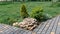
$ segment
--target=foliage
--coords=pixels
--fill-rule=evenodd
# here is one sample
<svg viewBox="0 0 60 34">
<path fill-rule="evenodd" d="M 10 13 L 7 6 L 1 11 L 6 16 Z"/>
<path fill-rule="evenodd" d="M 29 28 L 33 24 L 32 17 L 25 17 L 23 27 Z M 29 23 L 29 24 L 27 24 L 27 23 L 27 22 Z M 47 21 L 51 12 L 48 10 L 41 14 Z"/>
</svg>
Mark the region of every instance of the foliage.
<svg viewBox="0 0 60 34">
<path fill-rule="evenodd" d="M 10 1 L 2 1 L 4 2 L 0 2 L 0 5 L 5 5 L 12 4 L 12 2 Z"/>
<path fill-rule="evenodd" d="M 20 15 L 23 19 L 28 17 L 28 15 L 25 5 L 22 5 L 20 13 Z"/>
<path fill-rule="evenodd" d="M 38 7 L 38 8 L 33 9 L 30 15 L 30 17 L 36 18 L 38 21 L 43 21 L 48 19 L 48 17 L 43 13 L 43 9 Z"/>
<path fill-rule="evenodd" d="M 20 2 L 14 2 L 14 4 L 1 5 L 0 6 L 0 23 L 8 24 L 8 19 L 7 21 L 8 17 L 11 19 L 16 20 L 18 19 L 19 22 L 23 20 L 20 18 L 20 8 L 22 3 Z M 25 3 L 27 6 L 27 10 L 30 15 L 30 13 L 32 8 L 36 7 L 37 6 L 42 6 L 44 10 L 44 13 L 48 14 L 47 13 L 50 15 L 55 17 L 55 16 L 60 14 L 60 7 L 48 7 L 51 6 L 51 2 L 27 2 Z M 12 23 L 12 22 L 9 21 L 9 23 L 13 24 Z M 10 17 L 11 17 L 12 18 L 10 18 Z"/>
<path fill-rule="evenodd" d="M 60 2 L 55 2 L 55 4 L 54 2 L 52 6 L 55 7 L 60 7 Z"/>
<path fill-rule="evenodd" d="M 50 0 L 27 0 L 30 1 L 52 1 Z"/>
<path fill-rule="evenodd" d="M 0 19 L 0 22 L 6 24 L 11 25 L 16 22 L 17 22 L 17 19 L 12 18 L 8 17 L 10 18 L 6 18 L 3 20 L 1 21 Z"/>
<path fill-rule="evenodd" d="M 7 18 L 7 21 L 9 25 L 11 25 L 16 22 L 17 22 L 17 19 L 11 18 Z"/>
<path fill-rule="evenodd" d="M 57 3 L 56 6 L 60 7 L 60 3 Z"/>
</svg>

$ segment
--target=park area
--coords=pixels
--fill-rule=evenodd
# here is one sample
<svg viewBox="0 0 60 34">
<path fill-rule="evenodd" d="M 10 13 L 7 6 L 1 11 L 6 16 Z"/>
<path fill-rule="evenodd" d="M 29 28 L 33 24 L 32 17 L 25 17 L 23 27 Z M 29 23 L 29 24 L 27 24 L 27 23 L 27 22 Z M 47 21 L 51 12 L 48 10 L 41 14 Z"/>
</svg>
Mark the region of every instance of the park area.
<svg viewBox="0 0 60 34">
<path fill-rule="evenodd" d="M 35 1 L 33 0 L 32 2 L 31 0 L 28 1 L 25 1 L 23 0 L 23 1 L 19 1 L 17 0 L 17 1 L 12 1 L 12 2 L 11 1 L 2 1 L 2 2 L 0 1 L 0 25 L 4 26 L 2 27 L 3 29 L 5 28 L 8 28 L 8 27 L 11 28 L 11 30 L 13 30 L 13 28 L 15 28 L 16 27 L 17 30 L 20 30 L 20 29 L 17 29 L 17 28 L 22 28 L 21 31 L 27 31 L 27 32 L 24 32 L 24 33 L 22 32 L 22 33 L 18 31 L 17 32 L 22 34 L 23 33 L 23 34 L 26 33 L 26 34 L 29 34 L 29 32 L 31 32 L 33 34 L 32 32 L 34 32 L 34 34 L 54 34 L 54 32 L 58 32 L 58 33 L 55 34 L 59 34 L 60 31 L 58 32 L 59 29 L 57 29 L 59 26 L 58 25 L 60 25 L 60 23 L 59 23 L 60 21 L 59 20 L 60 20 L 60 18 L 59 18 L 60 16 L 59 15 L 60 15 L 60 0 L 59 1 L 51 1 L 51 0 L 48 1 L 47 0 L 44 0 L 44 1 L 37 1 L 36 0 Z M 15 29 L 14 29 L 14 32 L 15 34 L 18 34 L 16 33 Z M 5 26 L 1 24 L 5 24 Z M 12 34 L 9 30 L 10 34 Z M 6 25 L 9 25 L 9 26 L 6 26 Z M 2 31 L 0 31 L 1 33 Z M 12 26 L 14 26 L 12 27 Z M 29 26 L 27 27 L 27 26 Z M 29 27 L 31 27 L 29 28 Z M 38 31 L 38 30 L 40 30 Z M 28 31 L 30 31 L 28 32 Z M 33 31 L 31 32 L 31 31 Z M 48 31 L 50 31 L 48 32 Z M 36 33 L 36 32 L 38 32 Z M 43 23 L 44 22 L 44 23 Z M 46 23 L 45 23 L 46 22 Z M 57 23 L 58 22 L 58 23 Z M 5 27 L 6 26 L 6 27 Z M 37 27 L 38 26 L 38 27 Z M 4 28 L 3 28 L 4 27 Z M 1 28 L 0 28 L 1 29 Z M 50 28 L 50 29 L 49 28 Z M 51 30 L 50 30 L 51 29 Z M 28 32 L 28 33 L 27 33 Z"/>
</svg>

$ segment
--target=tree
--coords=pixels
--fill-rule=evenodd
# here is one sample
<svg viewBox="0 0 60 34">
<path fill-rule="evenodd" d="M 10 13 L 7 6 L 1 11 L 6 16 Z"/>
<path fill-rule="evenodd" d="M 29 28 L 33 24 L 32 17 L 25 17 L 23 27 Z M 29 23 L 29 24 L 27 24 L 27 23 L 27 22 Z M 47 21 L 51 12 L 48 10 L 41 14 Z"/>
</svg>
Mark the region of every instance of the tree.
<svg viewBox="0 0 60 34">
<path fill-rule="evenodd" d="M 28 17 L 28 15 L 25 5 L 22 5 L 20 13 L 20 15 L 23 19 Z"/>
</svg>

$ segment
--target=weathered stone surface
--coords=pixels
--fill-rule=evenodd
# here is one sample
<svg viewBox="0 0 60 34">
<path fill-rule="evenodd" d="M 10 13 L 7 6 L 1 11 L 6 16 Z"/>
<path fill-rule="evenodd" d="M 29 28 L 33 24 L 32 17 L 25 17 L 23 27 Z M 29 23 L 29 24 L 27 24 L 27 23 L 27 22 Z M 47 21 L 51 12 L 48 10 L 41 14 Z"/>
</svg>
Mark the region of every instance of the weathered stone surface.
<svg viewBox="0 0 60 34">
<path fill-rule="evenodd" d="M 28 30 L 32 30 L 36 27 L 38 23 L 36 19 L 32 18 L 25 18 L 22 22 L 18 23 L 19 22 L 14 23 L 13 26 L 17 26 L 16 25 L 20 27 Z"/>
<path fill-rule="evenodd" d="M 32 30 L 36 27 L 38 22 L 37 21 L 36 19 L 32 18 L 25 18 L 22 23 L 21 21 L 19 24 L 19 26 L 25 29 Z"/>
<path fill-rule="evenodd" d="M 0 34 L 59 34 L 60 32 L 60 16 L 55 18 L 54 18 L 45 22 L 41 23 L 42 24 L 38 26 L 39 28 L 36 28 L 36 29 L 32 31 L 26 30 L 19 28 L 18 28 L 11 26 L 3 24 L 0 24 Z M 46 26 L 48 26 L 49 24 L 49 27 Z M 54 24 L 53 25 L 53 23 L 54 23 Z M 47 24 L 48 25 L 46 25 L 46 24 Z M 42 27 L 40 27 L 40 26 L 41 26 Z M 29 28 L 30 28 L 30 27 L 29 26 Z M 38 30 L 37 31 L 37 29 L 38 29 Z"/>
</svg>

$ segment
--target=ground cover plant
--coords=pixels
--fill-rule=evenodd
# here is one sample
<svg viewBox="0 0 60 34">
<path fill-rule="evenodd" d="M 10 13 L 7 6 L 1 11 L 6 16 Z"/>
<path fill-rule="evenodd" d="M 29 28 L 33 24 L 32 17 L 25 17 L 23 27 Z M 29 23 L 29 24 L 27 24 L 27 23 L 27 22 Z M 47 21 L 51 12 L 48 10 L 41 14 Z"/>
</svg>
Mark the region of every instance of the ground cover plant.
<svg viewBox="0 0 60 34">
<path fill-rule="evenodd" d="M 18 21 L 18 22 L 23 20 L 21 19 L 20 14 L 20 8 L 22 3 L 20 2 L 15 2 L 13 3 L 4 5 L 0 5 L 0 23 L 9 24 L 10 25 L 14 22 Z M 56 16 L 60 14 L 60 7 L 50 7 L 52 3 L 50 2 L 25 2 L 26 8 L 28 12 L 29 15 L 31 11 L 34 7 L 39 6 L 43 8 L 44 9 L 44 13 L 46 13 L 50 15 L 51 16 Z"/>
</svg>

